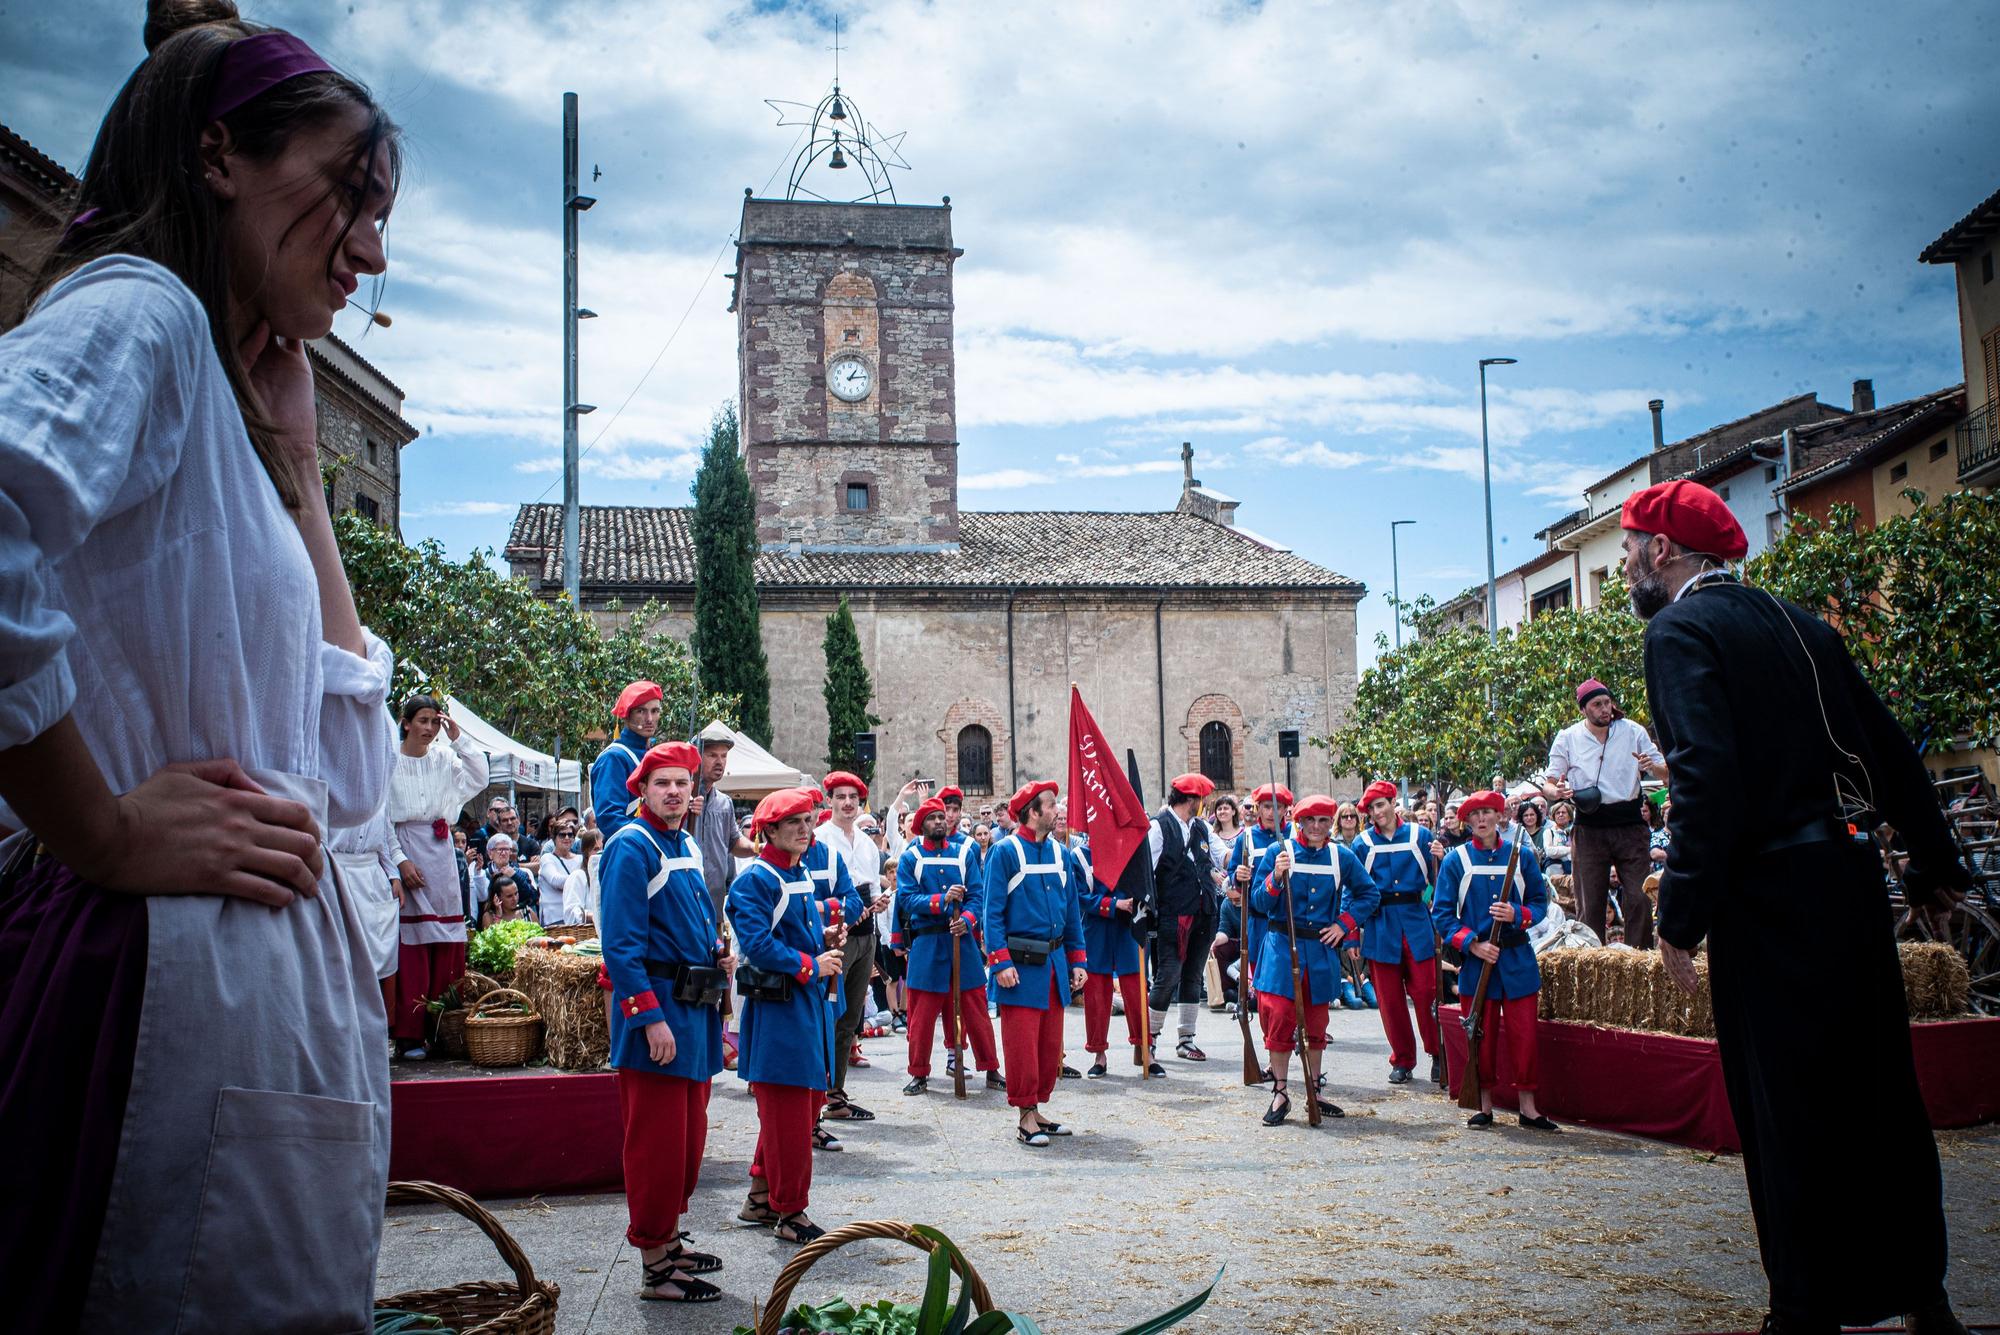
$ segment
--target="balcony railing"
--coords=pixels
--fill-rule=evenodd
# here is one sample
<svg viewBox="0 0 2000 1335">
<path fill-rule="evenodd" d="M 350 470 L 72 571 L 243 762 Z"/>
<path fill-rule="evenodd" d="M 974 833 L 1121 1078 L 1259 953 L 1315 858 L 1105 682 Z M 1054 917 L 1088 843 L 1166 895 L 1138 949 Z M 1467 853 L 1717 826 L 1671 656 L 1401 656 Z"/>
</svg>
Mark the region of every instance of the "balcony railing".
<svg viewBox="0 0 2000 1335">
<path fill-rule="evenodd" d="M 1996 403 L 1990 403 L 1968 417 L 1956 427 L 1957 474 L 1960 483 L 1991 480 L 1986 476 L 2000 469 L 2000 418 L 1996 418 Z"/>
</svg>

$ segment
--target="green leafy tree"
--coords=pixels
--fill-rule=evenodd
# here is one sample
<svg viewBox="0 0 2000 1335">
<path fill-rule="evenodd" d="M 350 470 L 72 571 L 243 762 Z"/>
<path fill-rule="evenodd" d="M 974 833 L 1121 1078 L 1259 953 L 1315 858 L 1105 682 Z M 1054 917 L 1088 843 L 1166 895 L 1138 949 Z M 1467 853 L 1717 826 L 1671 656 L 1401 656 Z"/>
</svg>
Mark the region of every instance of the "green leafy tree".
<svg viewBox="0 0 2000 1335">
<path fill-rule="evenodd" d="M 396 658 L 393 701 L 421 691 L 450 693 L 519 740 L 543 750 L 578 757 L 590 736 L 608 730 L 610 705 L 627 682 L 646 677 L 662 685 L 670 721 L 695 715 L 733 720 L 737 714 L 735 699 L 710 690 L 697 701 L 694 662 L 686 644 L 646 629 L 662 620 L 666 610 L 653 602 L 628 615 L 615 609 L 605 615 L 606 627 L 564 601 L 540 598 L 527 583 L 504 576 L 481 553 L 462 563 L 450 560 L 435 540 L 407 547 L 392 534 L 355 514 L 335 517 L 336 536 L 362 621 L 388 644 Z"/>
<path fill-rule="evenodd" d="M 844 769 L 858 774 L 872 785 L 874 764 L 862 764 L 855 747 L 855 734 L 870 731 L 882 721 L 867 710 L 873 691 L 848 599 L 843 594 L 834 613 L 827 617 L 823 647 L 827 666 L 823 689 L 828 715 L 827 763 L 830 769 Z"/>
<path fill-rule="evenodd" d="M 739 453 L 738 426 L 734 405 L 725 405 L 715 416 L 693 486 L 696 571 L 694 642 L 705 687 L 739 699 L 742 731 L 767 748 L 772 739 L 769 668 L 761 639 L 760 606 L 753 569 L 757 551 L 754 503 L 747 472 Z"/>
<path fill-rule="evenodd" d="M 2000 496 L 1956 492 L 1934 503 L 1914 489 L 1905 492 L 1915 509 L 1863 529 L 1852 506 L 1836 505 L 1824 522 L 1799 514 L 1784 537 L 1748 565 L 1747 579 L 1824 616 L 1839 632 L 1860 670 L 1923 751 L 1953 750 L 1961 737 L 1976 747 L 2000 744 L 2000 588 L 1991 577 L 1989 555 L 2000 548 Z"/>
</svg>

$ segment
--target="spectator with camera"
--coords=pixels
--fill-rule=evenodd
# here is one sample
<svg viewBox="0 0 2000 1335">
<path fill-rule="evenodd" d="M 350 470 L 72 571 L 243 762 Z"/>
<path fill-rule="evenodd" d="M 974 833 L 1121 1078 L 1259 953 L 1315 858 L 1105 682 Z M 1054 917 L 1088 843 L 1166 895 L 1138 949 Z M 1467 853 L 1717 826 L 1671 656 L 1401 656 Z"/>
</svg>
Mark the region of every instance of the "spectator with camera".
<svg viewBox="0 0 2000 1335">
<path fill-rule="evenodd" d="M 1645 729 L 1624 716 L 1604 683 L 1591 677 L 1576 688 L 1581 718 L 1558 734 L 1552 745 L 1542 788 L 1549 800 L 1570 802 L 1577 814 L 1570 832 L 1578 914 L 1584 925 L 1604 939 L 1612 868 L 1617 868 L 1627 944 L 1643 949 L 1653 946 L 1652 912 L 1642 888 L 1650 869 L 1650 832 L 1644 812 L 1643 781 L 1648 774 L 1665 781 L 1669 771 L 1663 756 Z"/>
</svg>

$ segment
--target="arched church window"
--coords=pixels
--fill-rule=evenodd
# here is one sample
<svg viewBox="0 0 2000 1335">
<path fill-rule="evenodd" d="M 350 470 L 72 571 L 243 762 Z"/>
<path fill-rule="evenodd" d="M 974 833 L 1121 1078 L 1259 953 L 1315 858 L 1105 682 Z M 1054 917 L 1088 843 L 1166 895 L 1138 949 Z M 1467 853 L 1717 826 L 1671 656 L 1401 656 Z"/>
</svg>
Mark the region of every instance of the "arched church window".
<svg viewBox="0 0 2000 1335">
<path fill-rule="evenodd" d="M 1227 723 L 1217 720 L 1204 724 L 1199 734 L 1200 772 L 1214 783 L 1218 789 L 1227 791 L 1234 788 L 1231 732 Z"/>
<path fill-rule="evenodd" d="M 975 724 L 962 728 L 957 737 L 957 766 L 958 786 L 968 794 L 990 795 L 992 791 L 992 736 L 985 727 Z"/>
</svg>

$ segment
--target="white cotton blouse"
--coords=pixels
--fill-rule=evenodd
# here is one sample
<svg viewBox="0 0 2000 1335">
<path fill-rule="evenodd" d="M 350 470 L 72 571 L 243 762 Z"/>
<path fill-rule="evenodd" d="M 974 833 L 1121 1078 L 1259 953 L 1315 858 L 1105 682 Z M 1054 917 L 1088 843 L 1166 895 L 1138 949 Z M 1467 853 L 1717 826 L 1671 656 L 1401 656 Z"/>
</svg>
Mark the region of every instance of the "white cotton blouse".
<svg viewBox="0 0 2000 1335">
<path fill-rule="evenodd" d="M 379 639 L 364 633 L 366 658 L 323 642 L 317 583 L 303 540 L 253 449 L 198 300 L 170 271 L 134 256 L 108 256 L 85 264 L 53 286 L 22 325 L 0 338 L 0 750 L 26 743 L 71 714 L 113 792 L 126 792 L 169 763 L 221 758 L 325 781 L 331 825 L 365 823 L 382 797 L 395 741 L 384 706 L 393 661 Z M 0 823 L 21 824 L 2 804 Z"/>
<path fill-rule="evenodd" d="M 409 756 L 397 751 L 388 789 L 387 816 L 392 825 L 409 821 L 457 820 L 464 805 L 487 786 L 489 769 L 486 755 L 473 745 L 470 736 L 462 731 L 456 742 L 446 743 L 447 734 L 441 732 L 423 756 Z"/>
</svg>

